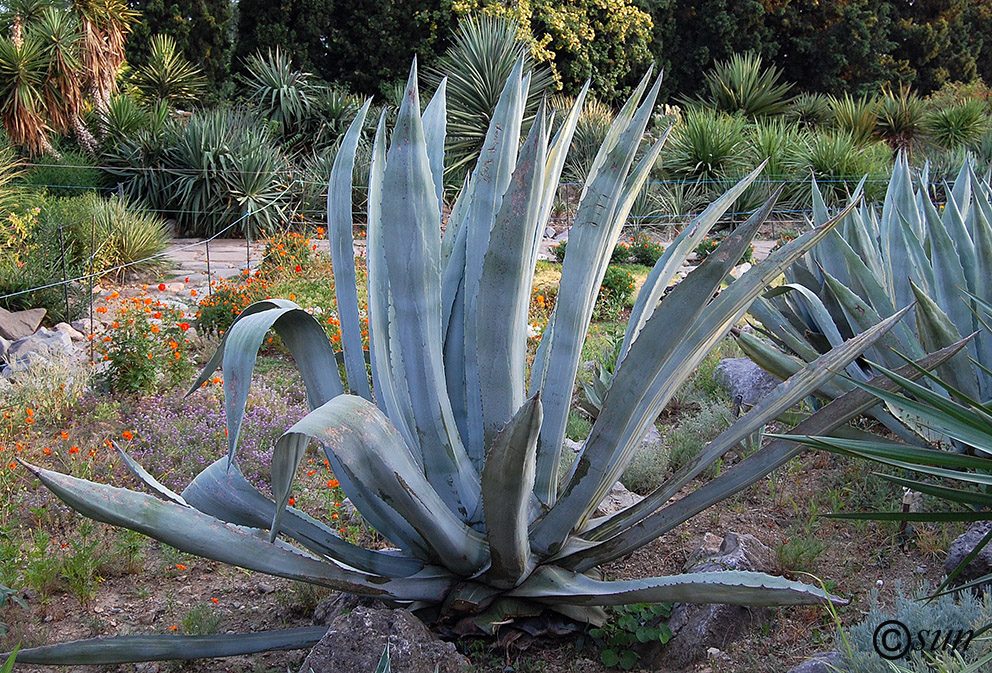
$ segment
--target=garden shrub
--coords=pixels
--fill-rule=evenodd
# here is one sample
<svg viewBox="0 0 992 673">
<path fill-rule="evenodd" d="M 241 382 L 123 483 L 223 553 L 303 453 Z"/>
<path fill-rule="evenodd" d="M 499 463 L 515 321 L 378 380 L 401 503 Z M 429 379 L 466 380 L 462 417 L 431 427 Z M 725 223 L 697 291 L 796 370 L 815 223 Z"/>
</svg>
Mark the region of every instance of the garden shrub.
<svg viewBox="0 0 992 673">
<path fill-rule="evenodd" d="M 64 149 L 58 158 L 46 154 L 34 163 L 28 164 L 27 170 L 22 179 L 23 183 L 28 186 L 46 190 L 50 195 L 65 197 L 77 196 L 89 191 L 99 190 L 106 186 L 105 173 L 83 152 Z"/>
<path fill-rule="evenodd" d="M 602 280 L 596 306 L 596 313 L 601 319 L 612 320 L 619 317 L 619 313 L 629 302 L 635 290 L 634 278 L 629 272 L 618 266 L 609 265 Z"/>
<path fill-rule="evenodd" d="M 841 638 L 849 647 L 838 644 L 846 660 L 844 670 L 855 670 L 861 673 L 889 673 L 893 670 L 888 661 L 880 657 L 874 646 L 876 630 L 883 622 L 894 619 L 905 625 L 917 646 L 916 634 L 925 630 L 932 636 L 938 629 L 955 631 L 959 629 L 977 631 L 992 622 L 992 597 L 977 598 L 968 591 L 943 596 L 928 601 L 922 600 L 930 594 L 929 586 L 924 586 L 909 596 L 898 583 L 897 594 L 891 608 L 885 608 L 880 603 L 877 589 L 872 592 L 869 610 L 864 620 L 847 629 L 846 638 Z M 932 654 L 936 661 L 930 661 L 930 655 L 912 649 L 907 658 L 898 663 L 908 671 L 923 673 L 938 670 L 948 673 L 955 673 L 992 652 L 992 642 L 987 639 L 974 639 L 966 649 L 962 648 L 956 652 L 962 656 L 959 661 L 953 652 L 948 651 Z"/>
<path fill-rule="evenodd" d="M 664 252 L 664 247 L 658 243 L 652 240 L 648 234 L 644 232 L 637 232 L 631 239 L 628 247 L 631 259 L 634 263 L 653 267 Z"/>
<path fill-rule="evenodd" d="M 188 332 L 190 328 L 182 310 L 153 299 L 145 293 L 136 297 L 120 300 L 109 329 L 98 343 L 97 350 L 107 364 L 102 377 L 110 388 L 119 392 L 152 392 L 163 384 L 177 388 L 189 379 L 194 369 Z"/>
<path fill-rule="evenodd" d="M 81 313 L 80 290 L 76 285 L 54 285 L 63 281 L 62 272 L 64 262 L 66 278 L 76 277 L 80 272 L 80 267 L 70 256 L 64 259 L 60 248 L 58 229 L 38 220 L 41 207 L 18 208 L 8 213 L 4 221 L 5 235 L 0 238 L 0 296 L 23 293 L 0 300 L 0 307 L 13 311 L 34 308 L 45 308 L 50 322 L 71 321 Z M 44 288 L 29 292 L 35 288 Z M 66 293 L 69 299 L 67 307 Z"/>
<path fill-rule="evenodd" d="M 563 240 L 558 243 L 550 247 L 550 250 L 559 264 L 563 263 L 566 251 L 567 244 L 567 240 Z"/>
<path fill-rule="evenodd" d="M 626 243 L 621 241 L 615 245 L 611 253 L 610 264 L 615 265 L 623 264 L 627 262 L 630 256 L 630 251 Z"/>
<path fill-rule="evenodd" d="M 278 270 L 291 269 L 301 271 L 312 263 L 314 254 L 317 246 L 308 235 L 294 231 L 284 231 L 271 237 L 265 241 L 265 248 L 261 265 L 265 269 L 274 269 Z M 318 236 L 323 236 L 323 229 L 319 228 L 317 232 Z"/>
<path fill-rule="evenodd" d="M 169 235 L 163 221 L 127 199 L 116 196 L 106 199 L 93 191 L 81 196 L 49 199 L 42 205 L 39 217 L 45 230 L 51 233 L 57 245 L 60 227 L 72 262 L 86 272 L 103 273 L 118 267 L 128 266 L 113 273 L 121 279 L 126 273 L 150 269 L 162 265 L 161 261 L 150 258 L 164 251 L 168 243 Z"/>
</svg>

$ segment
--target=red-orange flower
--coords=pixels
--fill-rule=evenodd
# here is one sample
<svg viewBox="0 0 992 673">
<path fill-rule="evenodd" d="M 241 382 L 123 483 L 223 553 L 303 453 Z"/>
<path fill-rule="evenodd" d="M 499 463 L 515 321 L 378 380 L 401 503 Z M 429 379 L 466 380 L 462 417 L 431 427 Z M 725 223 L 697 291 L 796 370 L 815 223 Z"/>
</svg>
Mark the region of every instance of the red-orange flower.
<svg viewBox="0 0 992 673">
<path fill-rule="evenodd" d="M 164 283 L 160 283 L 157 288 L 161 291 L 165 291 L 166 290 L 166 286 Z"/>
<path fill-rule="evenodd" d="M 122 435 L 123 439 L 129 441 L 133 439 L 133 433 L 130 431 L 126 430 L 122 432 Z"/>
<path fill-rule="evenodd" d="M 190 325 L 186 322 L 181 322 L 178 326 L 180 330 L 184 332 L 190 329 Z"/>
</svg>

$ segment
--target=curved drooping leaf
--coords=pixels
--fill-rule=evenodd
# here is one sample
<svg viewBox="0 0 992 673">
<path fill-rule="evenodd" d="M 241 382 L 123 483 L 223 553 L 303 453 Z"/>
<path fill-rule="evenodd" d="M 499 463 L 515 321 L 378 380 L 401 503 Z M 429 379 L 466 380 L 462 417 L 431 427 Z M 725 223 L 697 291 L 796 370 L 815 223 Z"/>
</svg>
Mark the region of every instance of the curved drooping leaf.
<svg viewBox="0 0 992 673">
<path fill-rule="evenodd" d="M 453 581 L 443 577 L 419 578 L 384 578 L 348 570 L 286 548 L 269 543 L 197 510 L 148 495 L 95 483 L 24 464 L 45 486 L 76 511 L 94 520 L 135 530 L 188 553 L 280 577 L 326 586 L 339 591 L 398 600 L 441 600 Z"/>
<path fill-rule="evenodd" d="M 139 635 L 92 638 L 21 650 L 16 660 L 22 664 L 58 665 L 97 665 L 234 656 L 269 651 L 307 649 L 317 644 L 327 631 L 325 626 L 241 634 L 222 634 L 190 636 L 160 635 Z"/>
<path fill-rule="evenodd" d="M 290 428 L 279 440 L 275 450 L 280 452 L 290 442 L 304 443 L 314 437 L 323 444 L 334 471 L 346 492 L 356 494 L 353 503 L 375 528 L 401 545 L 411 549 L 425 560 L 443 565 L 459 575 L 470 576 L 481 569 L 488 559 L 488 548 L 484 541 L 450 510 L 413 458 L 409 449 L 390 422 L 376 407 L 356 396 L 342 395 L 317 408 Z"/>
<path fill-rule="evenodd" d="M 291 352 L 306 386 L 311 409 L 344 392 L 338 372 L 335 353 L 322 327 L 316 319 L 294 303 L 280 300 L 276 307 L 271 307 L 268 299 L 261 309 L 240 316 L 231 326 L 222 343 L 223 353 L 224 383 L 228 441 L 228 460 L 233 460 L 238 440 L 257 354 L 269 329 L 274 329 Z"/>
<path fill-rule="evenodd" d="M 227 467 L 227 460 L 222 458 L 206 468 L 184 489 L 183 496 L 189 505 L 204 513 L 229 523 L 254 528 L 264 528 L 272 523 L 277 505 L 260 492 L 244 478 L 236 462 Z M 278 530 L 315 554 L 330 558 L 363 572 L 390 577 L 408 577 L 424 568 L 424 562 L 403 555 L 367 549 L 353 544 L 341 538 L 337 532 L 303 512 L 287 507 Z"/>
<path fill-rule="evenodd" d="M 578 605 L 620 605 L 639 602 L 652 603 L 668 602 L 707 603 L 720 603 L 759 606 L 786 605 L 833 602 L 843 605 L 848 601 L 829 595 L 821 590 L 802 583 L 760 573 L 733 571 L 709 573 L 693 573 L 636 580 L 604 581 L 551 566 L 542 566 L 523 584 L 510 592 L 511 596 L 537 599 L 546 603 L 564 603 Z"/>
</svg>

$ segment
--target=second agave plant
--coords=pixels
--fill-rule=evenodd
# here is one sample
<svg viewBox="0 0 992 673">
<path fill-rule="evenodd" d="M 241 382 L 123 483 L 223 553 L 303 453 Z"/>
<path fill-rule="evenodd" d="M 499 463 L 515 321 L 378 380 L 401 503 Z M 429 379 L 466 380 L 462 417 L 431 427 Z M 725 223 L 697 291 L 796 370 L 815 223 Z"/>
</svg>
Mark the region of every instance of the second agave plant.
<svg viewBox="0 0 992 673">
<path fill-rule="evenodd" d="M 634 163 L 661 84 L 646 77 L 619 113 L 590 169 L 565 257 L 558 301 L 533 360 L 527 357 L 527 313 L 538 250 L 584 95 L 580 95 L 554 138 L 543 106 L 521 145 L 521 126 L 529 80 L 518 63 L 504 88 L 477 162 L 441 230 L 446 113 L 444 82 L 422 114 L 414 69 L 387 148 L 385 122 L 378 124 L 368 185 L 368 354 L 363 350 L 352 237 L 352 167 L 368 104 L 362 109 L 341 143 L 329 182 L 328 219 L 346 376 L 342 383 L 336 354 L 316 319 L 291 301 L 271 300 L 252 305 L 236 320 L 200 380 L 223 365 L 230 454 L 206 469 L 180 495 L 170 491 L 125 456 L 149 493 L 134 493 L 31 467 L 63 499 L 88 517 L 133 528 L 188 552 L 266 573 L 387 600 L 432 619 L 471 619 L 482 628 L 549 609 L 583 622 L 602 623 L 607 605 L 672 601 L 775 605 L 828 601 L 823 590 L 759 572 L 721 572 L 607 581 L 595 569 L 650 542 L 704 509 L 758 481 L 797 453 L 793 445 L 776 440 L 684 497 L 674 497 L 727 451 L 814 390 L 893 326 L 901 312 L 817 359 L 766 397 L 641 503 L 606 518 L 594 517 L 597 506 L 630 462 L 642 435 L 687 377 L 774 278 L 830 231 L 830 222 L 786 245 L 723 289 L 723 282 L 774 205 L 771 199 L 661 301 L 661 296 L 688 255 L 757 174 L 757 170 L 712 204 L 669 245 L 639 293 L 599 415 L 572 468 L 559 480 L 566 419 L 599 286 L 620 229 L 660 150 L 663 138 Z M 273 451 L 271 500 L 244 481 L 234 459 L 257 351 L 270 328 L 280 334 L 300 369 L 313 411 L 283 434 Z M 73 644 L 20 652 L 19 661 L 52 663 L 113 661 L 198 656 L 306 645 L 323 635 L 318 629 L 218 637 L 206 642 L 152 636 Z M 389 551 L 358 548 L 324 524 L 288 506 L 294 475 L 311 441 L 317 441 L 344 490 L 366 521 L 395 547 Z M 856 390 L 802 422 L 796 433 L 827 434 L 874 402 Z"/>
</svg>

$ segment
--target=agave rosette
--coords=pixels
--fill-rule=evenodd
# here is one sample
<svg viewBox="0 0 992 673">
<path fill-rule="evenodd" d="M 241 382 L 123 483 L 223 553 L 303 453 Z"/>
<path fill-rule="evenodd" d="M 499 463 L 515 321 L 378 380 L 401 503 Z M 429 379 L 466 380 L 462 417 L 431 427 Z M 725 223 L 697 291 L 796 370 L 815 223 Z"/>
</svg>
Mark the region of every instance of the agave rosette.
<svg viewBox="0 0 992 673">
<path fill-rule="evenodd" d="M 593 518 L 597 506 L 629 463 L 645 430 L 714 344 L 728 332 L 767 285 L 831 230 L 833 220 L 786 245 L 720 291 L 731 270 L 772 208 L 772 198 L 660 302 L 660 298 L 687 256 L 759 172 L 754 171 L 697 217 L 666 250 L 640 291 L 600 413 L 568 475 L 558 480 L 567 415 L 596 296 L 618 233 L 664 142 L 664 137 L 634 162 L 660 86 L 646 77 L 617 116 L 586 180 L 563 267 L 559 299 L 531 364 L 527 357 L 527 312 L 538 250 L 585 90 L 553 138 L 543 105 L 522 145 L 520 135 L 529 80 L 519 63 L 505 85 L 476 168 L 467 178 L 441 234 L 445 124 L 444 82 L 421 115 L 414 67 L 388 148 L 384 119 L 378 124 L 368 185 L 368 352 L 363 351 L 352 238 L 352 166 L 368 106 L 363 107 L 342 141 L 329 178 L 328 220 L 347 385 L 342 382 L 334 350 L 317 321 L 293 302 L 277 299 L 256 303 L 238 317 L 193 389 L 223 364 L 230 455 L 209 466 L 180 495 L 169 491 L 129 458 L 124 459 L 151 494 L 138 493 L 31 468 L 59 496 L 86 516 L 140 531 L 185 551 L 258 571 L 386 600 L 435 617 L 469 617 L 482 627 L 551 609 L 583 622 L 602 623 L 606 604 L 673 601 L 776 605 L 829 601 L 821 589 L 767 574 L 727 571 L 606 582 L 594 569 L 644 545 L 706 508 L 760 480 L 798 453 L 793 444 L 777 439 L 683 498 L 670 499 L 730 449 L 807 395 L 887 332 L 905 312 L 896 314 L 810 363 L 771 393 L 641 503 L 605 518 Z M 244 481 L 234 459 L 257 350 L 270 328 L 281 336 L 302 373 L 312 411 L 278 439 L 272 461 L 272 500 Z M 375 551 L 356 546 L 322 523 L 288 505 L 294 475 L 312 440 L 318 441 L 337 478 L 363 518 L 395 547 Z M 71 652 L 96 652 L 86 662 L 196 656 L 208 646 L 174 637 L 144 636 L 22 651 L 21 662 L 72 662 Z M 828 434 L 875 402 L 869 394 L 854 390 L 802 422 L 797 434 Z M 295 646 L 321 637 L 318 630 L 211 639 L 226 652 Z M 929 367 L 949 357 L 950 349 L 921 362 Z"/>
</svg>

